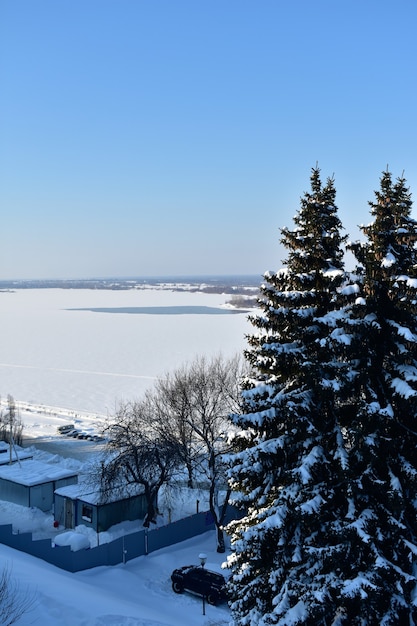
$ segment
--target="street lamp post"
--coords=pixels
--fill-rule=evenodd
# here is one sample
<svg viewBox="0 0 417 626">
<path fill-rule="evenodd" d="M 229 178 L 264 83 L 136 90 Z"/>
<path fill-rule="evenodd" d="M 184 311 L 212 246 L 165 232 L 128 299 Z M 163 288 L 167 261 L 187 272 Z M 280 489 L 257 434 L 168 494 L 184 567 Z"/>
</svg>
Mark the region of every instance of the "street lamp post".
<svg viewBox="0 0 417 626">
<path fill-rule="evenodd" d="M 207 560 L 207 555 L 204 553 L 200 553 L 199 556 L 201 566 L 204 570 L 204 566 Z M 203 591 L 203 614 L 205 617 L 205 595 Z"/>
</svg>

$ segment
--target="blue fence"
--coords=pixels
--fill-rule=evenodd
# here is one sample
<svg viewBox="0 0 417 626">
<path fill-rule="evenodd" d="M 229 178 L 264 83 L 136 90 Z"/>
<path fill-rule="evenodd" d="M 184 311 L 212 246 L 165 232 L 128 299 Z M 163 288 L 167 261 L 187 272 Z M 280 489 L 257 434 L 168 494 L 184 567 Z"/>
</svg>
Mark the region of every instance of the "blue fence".
<svg viewBox="0 0 417 626">
<path fill-rule="evenodd" d="M 143 529 L 139 531 L 87 550 L 72 551 L 69 546 L 53 547 L 50 539 L 33 540 L 31 533 L 13 534 L 12 525 L 0 525 L 0 542 L 8 546 L 39 558 L 69 572 L 75 572 L 99 566 L 108 566 L 118 564 L 199 535 L 214 528 L 213 518 L 209 512 L 202 512 L 162 527 L 151 529 Z M 230 510 L 228 517 L 230 520 L 233 515 Z"/>
</svg>

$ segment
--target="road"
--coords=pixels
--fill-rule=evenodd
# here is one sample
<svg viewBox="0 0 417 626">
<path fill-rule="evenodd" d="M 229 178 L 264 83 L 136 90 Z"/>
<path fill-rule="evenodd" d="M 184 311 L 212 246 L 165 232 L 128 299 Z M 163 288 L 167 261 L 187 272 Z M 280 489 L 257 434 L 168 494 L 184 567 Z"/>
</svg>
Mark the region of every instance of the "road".
<svg viewBox="0 0 417 626">
<path fill-rule="evenodd" d="M 85 440 L 74 439 L 63 436 L 52 437 L 44 437 L 32 438 L 24 437 L 22 447 L 27 448 L 33 446 L 40 450 L 51 454 L 58 455 L 65 458 L 72 458 L 81 461 L 86 461 L 90 460 L 92 456 L 102 451 L 104 447 L 104 443 Z"/>
</svg>

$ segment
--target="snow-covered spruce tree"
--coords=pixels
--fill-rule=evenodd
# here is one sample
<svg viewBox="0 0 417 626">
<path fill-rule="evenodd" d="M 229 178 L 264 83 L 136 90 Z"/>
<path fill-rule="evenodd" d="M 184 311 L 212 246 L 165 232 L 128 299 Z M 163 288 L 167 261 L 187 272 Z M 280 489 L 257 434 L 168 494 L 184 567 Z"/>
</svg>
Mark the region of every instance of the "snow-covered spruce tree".
<svg viewBox="0 0 417 626">
<path fill-rule="evenodd" d="M 289 253 L 285 269 L 277 273 L 266 273 L 259 304 L 263 312 L 251 319 L 255 331 L 248 339 L 249 347 L 246 353 L 253 374 L 245 380 L 243 394 L 245 413 L 232 418 L 239 429 L 229 475 L 243 518 L 229 524 L 234 552 L 228 561 L 232 572 L 230 581 L 231 607 L 237 626 L 309 624 L 336 625 L 342 612 L 336 597 L 348 549 L 340 540 L 340 519 L 346 515 L 348 505 L 345 481 L 346 451 L 338 415 L 350 394 L 350 368 L 346 365 L 345 350 L 349 348 L 350 337 L 343 330 L 344 309 L 343 288 L 344 278 L 341 225 L 335 204 L 335 188 L 331 178 L 323 188 L 318 168 L 311 170 L 311 192 L 302 196 L 300 209 L 294 219 L 295 230 L 282 229 L 282 241 Z"/>
<path fill-rule="evenodd" d="M 416 587 L 417 531 L 417 275 L 417 258 L 415 244 L 417 237 L 417 223 L 411 217 L 411 199 L 403 177 L 393 184 L 391 174 L 387 171 L 382 176 L 375 202 L 370 203 L 373 222 L 362 228 L 367 240 L 351 246 L 359 264 L 358 271 L 362 273 L 362 297 L 352 309 L 351 323 L 355 325 L 356 338 L 350 357 L 357 373 L 353 394 L 355 407 L 345 418 L 343 423 L 349 459 L 347 475 L 350 492 L 350 508 L 344 524 L 343 534 L 349 550 L 343 570 L 345 581 L 340 591 L 347 624 L 384 626 L 417 624 Z"/>
</svg>

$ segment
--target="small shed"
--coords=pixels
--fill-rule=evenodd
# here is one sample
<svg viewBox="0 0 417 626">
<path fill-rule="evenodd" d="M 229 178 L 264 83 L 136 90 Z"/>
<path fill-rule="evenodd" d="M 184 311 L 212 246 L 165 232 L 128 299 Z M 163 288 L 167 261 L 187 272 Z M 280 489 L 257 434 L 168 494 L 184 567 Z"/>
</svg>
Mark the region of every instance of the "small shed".
<svg viewBox="0 0 417 626">
<path fill-rule="evenodd" d="M 147 510 L 147 504 L 143 488 L 139 486 L 130 486 L 121 494 L 118 489 L 105 497 L 101 494 L 99 489 L 93 490 L 85 485 L 79 484 L 60 488 L 55 491 L 55 503 L 54 512 L 55 520 L 67 528 L 74 528 L 81 524 L 91 528 L 98 532 L 106 531 L 112 526 L 121 522 L 139 520 L 145 517 Z"/>
<path fill-rule="evenodd" d="M 58 488 L 77 483 L 78 475 L 72 470 L 66 469 L 59 465 L 54 465 L 32 460 L 27 460 L 23 462 L 0 466 L 0 500 L 4 500 L 28 507 L 36 507 L 45 512 L 53 509 L 54 501 L 54 491 Z"/>
</svg>

